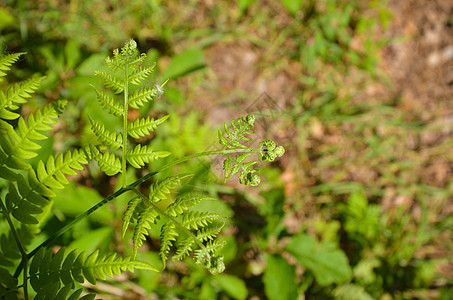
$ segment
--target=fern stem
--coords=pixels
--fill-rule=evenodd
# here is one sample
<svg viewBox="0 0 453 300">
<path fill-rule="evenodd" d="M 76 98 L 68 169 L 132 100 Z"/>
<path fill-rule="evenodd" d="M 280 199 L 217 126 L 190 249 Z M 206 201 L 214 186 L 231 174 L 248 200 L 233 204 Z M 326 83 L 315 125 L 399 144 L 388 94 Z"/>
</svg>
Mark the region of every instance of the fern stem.
<svg viewBox="0 0 453 300">
<path fill-rule="evenodd" d="M 128 66 L 127 61 L 128 63 L 128 57 L 126 57 L 125 74 L 125 80 L 124 97 L 123 118 L 123 136 L 122 157 L 122 177 L 123 187 L 124 189 L 127 185 L 126 178 L 126 163 L 127 147 L 128 125 L 128 80 L 129 82 Z"/>
<path fill-rule="evenodd" d="M 9 213 L 2 200 L 0 199 L 1 210 L 2 210 L 9 225 L 14 238 L 21 254 L 22 258 L 21 264 L 19 266 L 14 275 L 14 278 L 17 278 L 20 274 L 20 272 L 22 269 L 21 265 L 23 265 L 23 274 L 24 280 L 23 278 L 24 299 L 28 299 L 28 284 L 27 286 L 28 280 L 27 267 L 29 259 L 25 250 L 21 242 L 14 225 L 12 220 L 9 215 Z"/>
<path fill-rule="evenodd" d="M 28 265 L 28 259 L 25 259 L 24 264 L 23 281 L 24 299 L 28 299 Z"/>
<path fill-rule="evenodd" d="M 4 204 L 2 200 L 0 198 L 0 203 L 2 212 L 3 212 L 6 219 L 8 223 L 12 233 L 20 252 L 21 252 L 22 257 L 26 257 L 27 255 L 25 250 L 20 240 L 12 220 L 7 209 Z"/>
<path fill-rule="evenodd" d="M 165 165 L 156 172 L 161 172 L 173 166 L 192 159 L 201 157 L 205 156 L 220 155 L 227 155 L 231 153 L 255 153 L 260 151 L 259 147 L 255 149 L 254 148 L 250 149 L 236 148 L 238 149 L 228 149 L 209 151 L 198 153 L 180 158 Z"/>
<path fill-rule="evenodd" d="M 211 257 L 208 251 L 204 245 L 204 244 L 200 242 L 197 238 L 190 230 L 185 227 L 177 220 L 168 214 L 157 206 L 147 197 L 135 188 L 131 190 L 134 192 L 143 200 L 148 204 L 150 204 L 153 208 L 153 209 L 159 213 L 159 215 L 165 216 L 167 218 L 175 225 L 184 232 L 195 241 L 195 242 L 199 247 L 205 251 L 209 260 L 211 259 Z"/>
</svg>

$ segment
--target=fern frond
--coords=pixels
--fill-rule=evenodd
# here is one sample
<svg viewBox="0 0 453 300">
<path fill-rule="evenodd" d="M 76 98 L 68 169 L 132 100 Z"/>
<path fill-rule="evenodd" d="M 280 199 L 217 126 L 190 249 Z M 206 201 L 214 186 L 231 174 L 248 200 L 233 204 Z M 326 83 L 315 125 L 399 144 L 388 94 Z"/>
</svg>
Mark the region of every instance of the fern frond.
<svg viewBox="0 0 453 300">
<path fill-rule="evenodd" d="M 85 153 L 76 149 L 72 153 L 68 152 L 65 154 L 61 154 L 56 157 L 56 161 L 51 155 L 48 159 L 45 166 L 42 160 L 38 162 L 37 173 L 39 181 L 51 188 L 62 189 L 64 184 L 69 184 L 64 174 L 70 175 L 74 175 L 78 174 L 73 170 L 83 170 L 83 166 L 80 164 L 87 164 L 88 162 Z"/>
<path fill-rule="evenodd" d="M 129 82 L 135 85 L 138 85 L 150 75 L 153 71 L 155 64 L 153 66 L 149 67 L 137 67 L 134 71 L 129 77 Z"/>
<path fill-rule="evenodd" d="M 199 203 L 203 200 L 211 199 L 212 198 L 201 196 L 203 195 L 195 194 L 186 194 L 186 195 L 179 197 L 171 204 L 166 208 L 165 212 L 171 216 L 175 217 L 182 214 L 186 211 L 191 207 L 194 206 Z"/>
<path fill-rule="evenodd" d="M 197 240 L 201 242 L 207 241 L 211 241 L 215 239 L 218 234 L 219 234 L 223 227 L 223 223 L 222 226 L 217 226 L 201 228 L 198 232 L 197 230 Z"/>
<path fill-rule="evenodd" d="M 7 71 L 11 69 L 9 67 L 19 59 L 21 55 L 25 55 L 27 53 L 25 52 L 21 52 L 19 53 L 15 53 L 0 57 L 0 78 L 0 83 L 3 79 L 2 76 L 3 78 L 6 74 L 6 73 L 2 71 Z"/>
<path fill-rule="evenodd" d="M 148 234 L 148 232 L 151 228 L 151 224 L 155 224 L 158 214 L 152 206 L 147 207 L 139 213 L 137 219 L 137 223 L 134 229 L 133 239 L 134 249 L 134 259 L 138 249 L 142 246 L 143 242 Z"/>
<path fill-rule="evenodd" d="M 162 200 L 167 198 L 167 196 L 170 192 L 170 190 L 176 187 L 183 179 L 192 177 L 194 175 L 192 174 L 180 174 L 182 175 L 178 175 L 171 177 L 167 177 L 166 179 L 159 181 L 154 182 L 150 187 L 149 190 L 149 199 L 153 202 L 158 202 Z"/>
<path fill-rule="evenodd" d="M 223 260 L 223 256 L 219 255 L 220 252 L 226 243 L 224 242 L 213 241 L 208 243 L 205 247 L 195 250 L 195 263 L 203 265 L 212 273 L 220 273 L 224 271 L 225 267 Z"/>
<path fill-rule="evenodd" d="M 221 219 L 221 217 L 214 213 L 204 212 L 192 211 L 191 211 L 184 214 L 182 222 L 183 226 L 187 228 L 188 229 L 192 229 L 197 230 L 206 226 L 207 226 L 214 221 Z"/>
<path fill-rule="evenodd" d="M 12 104 L 6 97 L 6 95 L 2 92 L 4 91 L 0 91 L 0 119 L 10 120 L 14 120 L 18 118 L 19 118 L 20 114 L 11 111 L 8 109 L 13 109 L 14 106 Z"/>
<path fill-rule="evenodd" d="M 90 157 L 91 157 L 97 161 L 100 168 L 106 175 L 111 176 L 121 172 L 121 163 L 119 159 L 112 153 L 108 151 L 101 153 L 95 146 L 91 145 L 90 146 Z"/>
<path fill-rule="evenodd" d="M 145 165 L 145 164 L 160 158 L 166 157 L 171 154 L 170 152 L 166 151 L 161 151 L 153 152 L 153 150 L 152 146 L 141 146 L 139 143 L 135 148 L 128 151 L 126 156 L 127 160 L 132 166 L 136 168 L 140 168 Z"/>
<path fill-rule="evenodd" d="M 6 129 L 10 141 L 12 145 L 11 153 L 7 153 L 23 159 L 29 159 L 38 155 L 36 153 L 28 150 L 33 150 L 40 149 L 40 146 L 31 140 L 42 140 L 48 138 L 37 131 L 48 131 L 53 129 L 50 125 L 55 124 L 58 117 L 58 113 L 52 105 L 48 105 L 42 110 L 37 110 L 35 114 L 36 115 L 30 114 L 26 123 L 22 117 L 19 118 L 18 126 L 19 128 L 18 133 L 12 130 L 12 126 L 5 122 L 0 122 L 0 127 Z"/>
<path fill-rule="evenodd" d="M 12 103 L 25 103 L 27 102 L 26 98 L 30 98 L 32 93 L 34 93 L 39 87 L 41 83 L 45 76 L 35 76 L 31 78 L 22 82 L 16 83 L 10 88 L 8 89 L 7 94 L 8 101 Z"/>
<path fill-rule="evenodd" d="M 34 215 L 42 213 L 42 209 L 38 206 L 35 205 L 21 197 L 13 184 L 9 184 L 9 193 L 6 195 L 5 200 L 8 209 L 16 219 L 22 223 L 27 224 L 38 224 L 38 220 L 32 215 Z"/>
<path fill-rule="evenodd" d="M 247 135 L 255 133 L 252 130 L 254 126 L 255 118 L 253 115 L 249 115 L 245 118 L 243 117 L 231 120 L 231 127 L 230 129 L 225 121 L 224 126 L 224 134 L 220 130 L 218 131 L 219 143 L 224 146 L 223 149 L 230 149 L 237 148 L 250 149 L 249 147 L 243 144 L 243 142 L 248 142 L 253 141 L 245 135 Z M 223 135 L 226 134 L 226 137 Z"/>
<path fill-rule="evenodd" d="M 149 116 L 145 119 L 143 119 L 139 118 L 134 121 L 129 123 L 128 126 L 128 131 L 129 135 L 136 139 L 147 136 L 153 131 L 157 128 L 157 126 L 161 124 L 170 117 L 169 116 L 169 115 L 164 116 L 164 117 L 154 120 L 154 118 L 150 118 Z"/>
<path fill-rule="evenodd" d="M 243 163 L 247 157 L 251 156 L 254 153 L 245 153 L 238 155 L 234 158 L 230 157 L 232 156 L 227 156 L 223 164 L 223 167 L 225 175 L 225 181 L 230 178 L 241 170 L 241 168 L 245 168 Z M 252 163 L 249 167 L 254 164 L 259 163 L 257 162 L 252 162 Z"/>
<path fill-rule="evenodd" d="M 126 67 L 138 65 L 142 64 L 146 58 L 146 53 L 139 54 L 136 42 L 132 39 L 131 39 L 125 43 L 125 45 L 121 48 L 121 52 L 118 48 L 113 51 L 113 58 L 107 57 L 106 61 L 110 68 L 115 71 L 115 70 L 120 69 L 124 70 Z"/>
<path fill-rule="evenodd" d="M 23 103 L 27 102 L 26 98 L 32 97 L 30 94 L 34 92 L 39 86 L 44 77 L 35 76 L 28 80 L 15 84 L 9 88 L 6 95 L 0 90 L 0 118 L 4 119 L 11 120 L 17 119 L 20 115 L 12 111 L 18 109 L 18 106 L 14 103 Z"/>
<path fill-rule="evenodd" d="M 97 98 L 99 102 L 103 107 L 107 109 L 109 113 L 113 114 L 115 116 L 122 116 L 124 110 L 122 105 L 114 100 L 115 99 L 109 96 L 105 93 L 96 89 L 93 85 L 92 87 L 96 90 Z"/>
<path fill-rule="evenodd" d="M 152 100 L 157 96 L 161 94 L 161 87 L 164 85 L 161 85 L 159 90 L 158 86 L 154 86 L 153 88 L 147 88 L 147 87 L 137 90 L 130 96 L 129 101 L 129 106 L 130 106 L 136 109 L 139 109 L 147 103 Z"/>
<path fill-rule="evenodd" d="M 171 222 L 167 222 L 162 226 L 160 239 L 161 241 L 161 246 L 159 254 L 161 258 L 165 269 L 166 262 L 168 258 L 168 255 L 172 246 L 172 243 L 175 241 L 178 234 L 176 230 L 176 226 L 172 223 Z"/>
<path fill-rule="evenodd" d="M 54 290 L 58 291 L 62 282 L 65 286 L 70 285 L 74 288 L 73 281 L 83 283 L 84 279 L 92 284 L 96 284 L 97 279 L 105 280 L 108 276 L 112 278 L 115 275 L 119 275 L 124 271 L 128 270 L 132 272 L 136 269 L 144 269 L 157 271 L 158 269 L 144 262 L 132 260 L 131 257 L 122 258 L 113 253 L 106 255 L 99 255 L 99 251 L 97 250 L 86 257 L 86 253 L 83 252 L 77 255 L 77 250 L 74 250 L 64 257 L 65 249 L 61 248 L 52 258 L 52 248 L 45 250 L 42 248 L 36 253 L 31 262 L 29 271 L 31 284 L 33 288 L 39 294 L 46 295 L 50 292 L 57 294 Z"/>
<path fill-rule="evenodd" d="M 124 91 L 125 86 L 125 82 L 121 79 L 115 76 L 114 75 L 108 74 L 102 71 L 95 71 L 95 75 L 97 75 L 102 78 L 106 87 L 110 88 L 116 93 L 120 93 Z"/>
<path fill-rule="evenodd" d="M 193 252 L 192 246 L 194 245 L 195 241 L 191 238 L 186 238 L 178 243 L 176 253 L 172 256 L 172 260 L 176 261 L 184 259 L 185 257 L 189 255 L 192 250 Z"/>
<path fill-rule="evenodd" d="M 123 142 L 122 134 L 117 134 L 116 132 L 112 132 L 106 129 L 103 124 L 99 123 L 89 116 L 89 120 L 90 120 L 92 126 L 91 127 L 93 131 L 100 141 L 104 143 L 106 145 L 108 145 L 111 150 L 115 150 L 121 147 Z"/>
<path fill-rule="evenodd" d="M 131 220 L 136 210 L 137 206 L 141 203 L 141 199 L 137 197 L 138 198 L 134 198 L 129 201 L 125 212 L 124 213 L 122 220 L 123 220 L 122 233 L 122 234 L 123 239 L 129 226 Z"/>
</svg>

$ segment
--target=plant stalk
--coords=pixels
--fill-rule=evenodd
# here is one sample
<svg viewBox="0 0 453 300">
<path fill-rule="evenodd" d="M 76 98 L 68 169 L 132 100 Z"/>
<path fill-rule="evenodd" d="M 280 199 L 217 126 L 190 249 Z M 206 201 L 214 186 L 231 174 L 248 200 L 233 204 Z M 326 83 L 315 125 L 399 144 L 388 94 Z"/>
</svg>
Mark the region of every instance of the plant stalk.
<svg viewBox="0 0 453 300">
<path fill-rule="evenodd" d="M 128 73 L 128 65 L 126 62 L 125 71 L 125 79 L 124 96 L 123 117 L 123 135 L 122 156 L 122 178 L 123 188 L 127 187 L 126 176 L 126 164 L 127 148 L 128 126 Z"/>
</svg>

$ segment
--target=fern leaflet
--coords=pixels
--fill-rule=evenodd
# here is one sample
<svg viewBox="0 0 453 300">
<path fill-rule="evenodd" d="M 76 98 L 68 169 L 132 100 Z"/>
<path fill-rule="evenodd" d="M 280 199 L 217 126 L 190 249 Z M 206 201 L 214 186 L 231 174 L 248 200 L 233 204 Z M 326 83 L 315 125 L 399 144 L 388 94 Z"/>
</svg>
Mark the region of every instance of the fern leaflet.
<svg viewBox="0 0 453 300">
<path fill-rule="evenodd" d="M 91 127 L 93 131 L 102 143 L 103 142 L 105 145 L 110 146 L 110 150 L 115 150 L 121 147 L 123 138 L 122 139 L 122 134 L 118 134 L 115 132 L 108 131 L 104 126 L 104 125 L 94 120 L 93 118 L 89 117 L 89 119 L 92 125 Z"/>
<path fill-rule="evenodd" d="M 97 75 L 101 77 L 107 87 L 112 89 L 115 93 L 120 93 L 124 91 L 125 84 L 123 80 L 113 75 L 105 73 L 106 72 L 100 71 L 95 71 L 95 75 Z"/>
<path fill-rule="evenodd" d="M 168 119 L 169 115 L 164 116 L 164 117 L 154 120 L 154 118 L 147 117 L 146 119 L 137 119 L 134 121 L 129 123 L 128 128 L 130 137 L 131 136 L 137 139 L 141 137 L 144 137 L 148 135 L 157 128 L 157 126 L 161 124 L 166 120 Z"/>
<path fill-rule="evenodd" d="M 160 158 L 166 157 L 172 153 L 165 151 L 161 151 L 153 152 L 153 147 L 151 146 L 141 146 L 139 143 L 135 148 L 130 150 L 127 154 L 127 160 L 132 166 L 136 168 L 140 168 L 144 166 L 145 164 Z"/>
<path fill-rule="evenodd" d="M 93 88 L 95 89 L 99 103 L 105 108 L 107 109 L 109 113 L 113 114 L 115 116 L 122 116 L 124 111 L 123 106 L 122 106 L 111 97 L 110 97 L 106 94 L 105 93 L 98 90 L 94 87 Z"/>
<path fill-rule="evenodd" d="M 19 53 L 15 53 L 0 57 L 0 82 L 4 79 L 1 77 L 3 77 L 7 75 L 8 74 L 2 71 L 7 71 L 11 69 L 9 67 L 19 59 L 21 55 L 23 55 L 27 53 L 25 52 L 21 52 Z"/>
</svg>

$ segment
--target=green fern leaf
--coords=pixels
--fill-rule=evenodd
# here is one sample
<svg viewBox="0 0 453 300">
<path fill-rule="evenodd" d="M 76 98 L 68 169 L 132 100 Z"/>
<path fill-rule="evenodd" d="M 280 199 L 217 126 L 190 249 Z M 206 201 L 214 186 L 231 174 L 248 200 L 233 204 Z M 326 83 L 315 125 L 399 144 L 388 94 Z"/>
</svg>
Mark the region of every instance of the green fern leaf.
<svg viewBox="0 0 453 300">
<path fill-rule="evenodd" d="M 122 258 L 113 253 L 106 255 L 99 255 L 99 250 L 97 250 L 86 257 L 85 251 L 77 255 L 77 250 L 72 251 L 64 259 L 65 249 L 61 248 L 52 258 L 52 248 L 47 250 L 40 249 L 33 258 L 31 263 L 29 272 L 33 289 L 38 292 L 49 288 L 49 283 L 59 283 L 56 290 L 58 291 L 60 282 L 73 286 L 74 281 L 81 282 L 85 279 L 92 284 L 96 284 L 97 279 L 105 280 L 108 277 L 113 277 L 114 275 L 119 275 L 124 271 L 129 270 L 133 272 L 134 269 L 159 270 L 154 267 L 144 262 L 132 260 L 131 257 Z"/>
<path fill-rule="evenodd" d="M 127 67 L 139 65 L 143 63 L 146 58 L 146 54 L 139 54 L 137 49 L 137 45 L 135 41 L 131 39 L 125 43 L 124 47 L 122 47 L 120 52 L 117 48 L 113 52 L 113 58 L 108 57 L 106 60 L 107 63 L 112 70 L 122 69 L 123 71 Z"/>
<path fill-rule="evenodd" d="M 222 218 L 218 215 L 213 213 L 205 212 L 192 211 L 188 212 L 183 215 L 183 220 L 182 222 L 184 227 L 188 229 L 192 229 L 197 230 L 206 226 L 207 226 L 214 221 L 221 219 Z"/>
<path fill-rule="evenodd" d="M 34 77 L 21 83 L 17 83 L 8 89 L 6 97 L 2 90 L 0 93 L 0 118 L 8 120 L 12 120 L 17 119 L 20 115 L 16 113 L 11 111 L 19 108 L 14 103 L 25 103 L 27 98 L 31 97 L 30 93 L 33 93 L 39 86 L 44 77 Z"/>
<path fill-rule="evenodd" d="M 141 199 L 139 198 L 134 198 L 129 201 L 125 212 L 124 213 L 122 220 L 123 220 L 122 232 L 122 236 L 124 239 L 127 230 L 129 226 L 131 220 L 136 210 L 137 206 L 141 203 Z"/>
<path fill-rule="evenodd" d="M 58 114 L 52 105 L 48 105 L 42 110 L 37 110 L 34 116 L 32 114 L 28 116 L 27 124 L 21 116 L 18 123 L 19 131 L 18 135 L 14 130 L 7 128 L 8 136 L 13 146 L 12 152 L 14 156 L 24 159 L 29 159 L 38 155 L 36 153 L 28 150 L 35 150 L 40 148 L 40 146 L 31 140 L 41 140 L 47 138 L 46 136 L 37 131 L 48 131 L 53 129 L 49 125 L 55 124 L 58 117 Z M 4 128 L 5 126 L 4 122 L 0 122 L 0 126 Z"/>
<path fill-rule="evenodd" d="M 129 98 L 129 106 L 130 106 L 136 109 L 140 109 L 143 106 L 150 101 L 154 100 L 155 97 L 159 97 L 162 93 L 163 92 L 163 88 L 167 82 L 166 80 L 165 82 L 160 85 L 156 85 L 152 88 L 145 87 L 135 91 Z"/>
<path fill-rule="evenodd" d="M 128 131 L 129 135 L 136 139 L 147 136 L 153 131 L 157 128 L 157 126 L 161 124 L 170 117 L 169 116 L 169 115 L 164 116 L 164 117 L 154 120 L 154 118 L 147 117 L 146 119 L 137 119 L 134 121 L 129 123 L 128 127 Z"/>
<path fill-rule="evenodd" d="M 65 154 L 61 154 L 57 156 L 55 161 L 52 155 L 47 159 L 46 167 L 42 161 L 38 161 L 37 173 L 39 181 L 51 188 L 62 189 L 64 184 L 69 184 L 64 174 L 70 175 L 74 175 L 78 174 L 73 170 L 83 170 L 83 166 L 80 164 L 87 164 L 88 162 L 85 153 L 82 151 L 74 150 L 72 153 L 68 152 Z"/>
<path fill-rule="evenodd" d="M 70 297 L 66 299 L 69 300 L 78 300 L 80 298 L 81 300 L 80 296 L 82 293 L 83 289 L 81 288 L 72 293 Z M 92 294 L 89 294 L 85 296 L 89 296 L 91 295 L 94 297 L 91 299 L 95 300 L 94 299 L 96 295 Z"/>
<path fill-rule="evenodd" d="M 7 94 L 8 101 L 12 103 L 25 103 L 27 102 L 26 98 L 30 98 L 32 93 L 34 93 L 39 87 L 41 83 L 45 76 L 40 77 L 36 76 L 22 82 L 16 83 L 12 87 L 8 89 Z"/>
<path fill-rule="evenodd" d="M 218 132 L 219 140 L 219 144 L 224 145 L 223 149 L 230 149 L 237 148 L 250 149 L 249 147 L 243 144 L 243 142 L 249 142 L 253 140 L 246 136 L 254 133 L 253 129 L 255 120 L 254 115 L 250 115 L 246 117 L 241 117 L 237 119 L 233 119 L 231 122 L 231 127 L 230 129 L 225 121 L 224 126 L 224 134 L 220 131 Z M 226 134 L 226 137 L 223 135 Z"/>
<path fill-rule="evenodd" d="M 34 195 L 40 195 L 44 197 L 56 197 L 55 193 L 38 180 L 37 176 L 34 170 L 29 168 L 28 173 L 28 180 L 29 186 L 24 184 L 22 183 L 24 182 L 18 182 L 18 186 L 21 193 L 23 197 L 30 200 L 31 202 L 36 201 L 40 201 L 39 197 L 34 197 Z M 24 192 L 22 192 L 21 188 L 22 188 Z M 33 201 L 29 199 L 34 199 Z"/>
<path fill-rule="evenodd" d="M 223 256 L 218 255 L 226 243 L 224 242 L 213 241 L 208 243 L 205 247 L 195 250 L 195 256 L 194 256 L 196 264 L 204 265 L 212 273 L 220 273 L 224 271 L 225 267 L 223 260 Z"/>
<path fill-rule="evenodd" d="M 216 226 L 212 227 L 203 228 L 198 231 L 197 232 L 197 240 L 201 242 L 207 241 L 211 241 L 215 239 L 222 229 L 223 226 L 219 226 L 215 227 Z"/>
<path fill-rule="evenodd" d="M 139 143 L 135 148 L 128 151 L 127 154 L 127 160 L 132 166 L 136 168 L 140 168 L 145 165 L 145 164 L 160 158 L 166 157 L 172 153 L 166 151 L 162 151 L 154 152 L 152 146 L 141 146 Z"/>
<path fill-rule="evenodd" d="M 25 52 L 21 52 L 19 53 L 15 53 L 0 57 L 0 78 L 0 83 L 3 79 L 2 76 L 3 78 L 6 74 L 6 73 L 2 71 L 7 71 L 11 69 L 9 67 L 19 59 L 21 55 L 25 55 L 27 53 Z"/>
<path fill-rule="evenodd" d="M 201 196 L 203 195 L 193 194 L 188 194 L 181 197 L 178 197 L 173 203 L 169 205 L 165 211 L 165 212 L 171 216 L 175 217 L 182 214 L 186 211 L 191 207 L 194 206 L 204 200 L 212 199 L 212 198 Z"/>
<path fill-rule="evenodd" d="M 105 86 L 112 89 L 115 93 L 120 93 L 124 91 L 125 84 L 123 80 L 113 75 L 105 73 L 106 72 L 100 71 L 95 71 L 95 75 L 97 75 L 101 77 L 104 82 Z"/>
<path fill-rule="evenodd" d="M 142 246 L 143 242 L 148 234 L 148 232 L 151 228 L 151 224 L 154 224 L 158 215 L 152 206 L 147 207 L 139 213 L 137 219 L 137 223 L 135 227 L 133 236 L 134 252 L 134 259 L 138 249 Z"/>
<path fill-rule="evenodd" d="M 144 68 L 143 67 L 139 67 L 135 70 L 133 74 L 129 76 L 129 82 L 135 85 L 138 85 L 150 75 L 153 71 L 155 64 L 153 66 Z"/>
<path fill-rule="evenodd" d="M 176 230 L 176 226 L 172 223 L 171 222 L 167 222 L 162 226 L 160 239 L 161 241 L 161 246 L 159 254 L 162 260 L 164 266 L 163 266 L 165 269 L 166 262 L 168 258 L 168 255 L 172 246 L 172 243 L 175 241 L 178 234 Z"/>
<path fill-rule="evenodd" d="M 102 142 L 106 145 L 108 145 L 111 150 L 115 150 L 121 147 L 123 142 L 122 134 L 118 134 L 115 132 L 110 132 L 109 130 L 105 129 L 104 125 L 96 121 L 92 118 L 89 115 L 89 119 L 92 125 L 91 127 L 93 131 L 99 139 Z"/>
<path fill-rule="evenodd" d="M 99 103 L 109 111 L 109 113 L 113 114 L 115 116 L 122 116 L 123 114 L 124 109 L 122 105 L 114 100 L 115 99 L 111 97 L 106 94 L 105 93 L 98 90 L 93 86 L 91 86 L 95 89 Z"/>
<path fill-rule="evenodd" d="M 176 253 L 172 256 L 172 260 L 177 261 L 184 259 L 185 257 L 189 255 L 191 251 L 193 251 L 192 247 L 194 244 L 195 243 L 193 239 L 191 238 L 186 238 L 178 243 Z"/>
<path fill-rule="evenodd" d="M 14 120 L 20 117 L 20 114 L 11 111 L 8 109 L 11 109 L 11 102 L 9 102 L 4 93 L 2 92 L 4 91 L 0 91 L 0 119 L 10 120 Z"/>
<path fill-rule="evenodd" d="M 100 152 L 95 146 L 91 145 L 90 146 L 90 157 L 94 158 L 97 161 L 100 168 L 106 175 L 111 176 L 121 172 L 121 163 L 120 161 L 114 154 L 107 151 L 103 153 Z"/>
<path fill-rule="evenodd" d="M 13 216 L 19 221 L 25 224 L 37 224 L 38 220 L 32 214 L 38 214 L 42 213 L 42 209 L 39 207 L 33 204 L 21 197 L 13 184 L 9 184 L 9 192 L 5 198 L 6 204 Z"/>
<path fill-rule="evenodd" d="M 150 187 L 149 190 L 149 199 L 153 202 L 158 202 L 162 200 L 167 198 L 167 196 L 170 192 L 170 190 L 174 188 L 184 179 L 189 178 L 193 176 L 193 174 L 182 174 L 175 176 L 171 177 L 167 177 L 166 179 L 159 181 L 154 182 Z"/>
</svg>

